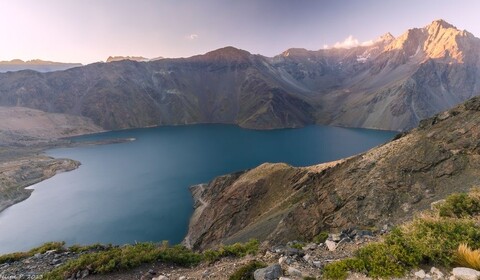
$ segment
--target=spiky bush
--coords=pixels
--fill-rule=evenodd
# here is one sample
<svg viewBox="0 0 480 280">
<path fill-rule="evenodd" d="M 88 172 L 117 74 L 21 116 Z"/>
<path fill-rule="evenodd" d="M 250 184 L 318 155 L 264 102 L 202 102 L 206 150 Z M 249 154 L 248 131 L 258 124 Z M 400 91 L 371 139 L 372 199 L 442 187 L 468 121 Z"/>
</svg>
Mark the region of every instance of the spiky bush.
<svg viewBox="0 0 480 280">
<path fill-rule="evenodd" d="M 456 255 L 456 260 L 458 264 L 462 266 L 467 267 L 478 270 L 480 269 L 480 251 L 479 249 L 475 250 L 472 250 L 467 244 L 463 243 L 459 245 Z"/>
</svg>

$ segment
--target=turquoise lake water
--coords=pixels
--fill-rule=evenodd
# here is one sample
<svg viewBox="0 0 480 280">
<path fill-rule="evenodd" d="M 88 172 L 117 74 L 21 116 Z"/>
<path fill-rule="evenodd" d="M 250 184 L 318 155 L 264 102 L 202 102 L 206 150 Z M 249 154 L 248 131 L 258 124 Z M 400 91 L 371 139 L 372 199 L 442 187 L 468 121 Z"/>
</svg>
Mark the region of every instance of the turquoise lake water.
<svg viewBox="0 0 480 280">
<path fill-rule="evenodd" d="M 305 166 L 334 160 L 360 153 L 391 139 L 397 132 L 320 126 L 309 126 L 304 128 L 263 131 L 248 130 L 230 125 L 193 125 L 189 126 L 162 127 L 116 131 L 80 137 L 75 141 L 86 141 L 117 138 L 135 138 L 135 141 L 116 144 L 63 148 L 47 151 L 50 156 L 75 159 L 82 163 L 81 167 L 71 172 L 62 173 L 31 187 L 34 191 L 29 199 L 13 206 L 0 213 L 0 253 L 25 250 L 49 241 L 65 241 L 69 244 L 112 243 L 116 244 L 168 240 L 172 243 L 179 243 L 186 234 L 193 203 L 188 187 L 195 184 L 204 183 L 220 175 L 254 167 L 265 162 L 285 162 L 295 166 Z"/>
</svg>

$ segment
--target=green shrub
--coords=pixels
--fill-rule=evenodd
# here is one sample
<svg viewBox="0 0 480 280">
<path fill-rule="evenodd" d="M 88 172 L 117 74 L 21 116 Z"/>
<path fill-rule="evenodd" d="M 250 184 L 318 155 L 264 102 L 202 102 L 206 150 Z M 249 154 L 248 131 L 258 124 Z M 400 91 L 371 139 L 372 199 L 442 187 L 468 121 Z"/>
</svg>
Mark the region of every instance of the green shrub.
<svg viewBox="0 0 480 280">
<path fill-rule="evenodd" d="M 232 245 L 222 245 L 219 249 L 215 250 L 206 250 L 203 255 L 205 260 L 209 262 L 214 262 L 224 257 L 242 257 L 251 254 L 256 254 L 259 248 L 259 244 L 258 240 L 252 239 L 245 243 L 236 243 Z"/>
<path fill-rule="evenodd" d="M 176 245 L 172 247 L 164 248 L 160 251 L 158 256 L 158 260 L 163 261 L 161 262 L 171 263 L 183 266 L 194 266 L 201 262 L 203 258 L 201 254 L 195 253 L 185 247 L 181 245 Z"/>
<path fill-rule="evenodd" d="M 461 193 L 459 194 L 455 194 L 451 195 L 447 198 L 445 202 L 439 205 L 439 213 L 441 217 L 454 217 L 459 218 L 470 217 L 476 215 L 480 213 L 480 198 L 471 196 L 465 193 Z"/>
<path fill-rule="evenodd" d="M 391 251 L 392 248 L 393 247 L 383 243 L 372 243 L 360 249 L 357 253 L 357 259 L 352 260 L 352 263 L 362 263 L 363 267 L 360 267 L 367 272 L 368 276 L 376 278 L 379 277 L 402 276 L 406 272 L 406 268 L 399 263 L 396 253 L 396 250 Z M 349 266 L 348 268 L 351 270 L 358 270 L 354 268 Z"/>
<path fill-rule="evenodd" d="M 290 247 L 295 249 L 302 250 L 302 248 L 303 248 L 305 244 L 302 242 L 296 242 L 291 245 L 290 246 Z"/>
<path fill-rule="evenodd" d="M 323 278 L 328 279 L 346 279 L 348 275 L 349 268 L 347 265 L 346 260 L 340 260 L 342 261 L 338 261 L 325 265 L 323 272 Z"/>
<path fill-rule="evenodd" d="M 229 278 L 229 280 L 254 280 L 254 272 L 258 269 L 263 268 L 267 266 L 265 263 L 254 260 L 236 270 Z"/>
<path fill-rule="evenodd" d="M 318 243 L 324 243 L 327 239 L 329 235 L 328 232 L 323 231 L 318 234 L 318 235 L 313 238 L 313 242 Z"/>
</svg>

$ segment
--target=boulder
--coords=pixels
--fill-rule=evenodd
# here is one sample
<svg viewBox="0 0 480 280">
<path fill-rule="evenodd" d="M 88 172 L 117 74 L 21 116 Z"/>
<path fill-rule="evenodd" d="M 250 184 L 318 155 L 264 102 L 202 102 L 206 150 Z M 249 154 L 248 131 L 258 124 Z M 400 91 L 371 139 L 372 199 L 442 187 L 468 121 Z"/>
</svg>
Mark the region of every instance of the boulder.
<svg viewBox="0 0 480 280">
<path fill-rule="evenodd" d="M 317 248 L 317 244 L 315 243 L 309 243 L 307 244 L 303 247 L 301 248 L 305 251 L 310 250 L 315 250 Z"/>
<path fill-rule="evenodd" d="M 336 242 L 340 241 L 342 238 L 342 234 L 330 234 L 329 239 Z"/>
<path fill-rule="evenodd" d="M 444 274 L 437 268 L 436 267 L 432 267 L 430 270 L 430 274 L 436 279 L 442 279 L 444 278 Z"/>
<path fill-rule="evenodd" d="M 299 270 L 293 267 L 288 267 L 288 271 L 287 269 L 288 275 L 295 277 L 302 277 L 302 272 Z"/>
<path fill-rule="evenodd" d="M 422 269 L 418 271 L 414 273 L 414 274 L 416 278 L 424 279 L 426 276 L 426 274 L 424 270 Z"/>
<path fill-rule="evenodd" d="M 327 241 L 326 239 L 325 244 L 327 247 L 329 251 L 335 251 L 337 246 L 337 245 L 334 241 L 328 240 Z"/>
<path fill-rule="evenodd" d="M 265 268 L 259 269 L 254 272 L 254 279 L 257 280 L 272 280 L 277 279 L 282 276 L 282 269 L 280 265 L 279 264 L 275 264 Z"/>
<path fill-rule="evenodd" d="M 457 267 L 453 269 L 452 272 L 453 277 L 456 277 L 453 279 L 462 280 L 476 280 L 480 278 L 480 271 L 475 270 L 473 269 L 462 267 Z"/>
</svg>

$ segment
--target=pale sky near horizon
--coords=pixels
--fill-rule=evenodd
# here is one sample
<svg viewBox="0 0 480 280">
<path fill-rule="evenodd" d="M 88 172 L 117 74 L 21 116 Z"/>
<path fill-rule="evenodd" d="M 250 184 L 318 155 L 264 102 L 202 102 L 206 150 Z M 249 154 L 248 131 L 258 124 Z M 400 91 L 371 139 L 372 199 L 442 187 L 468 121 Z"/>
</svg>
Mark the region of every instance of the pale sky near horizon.
<svg viewBox="0 0 480 280">
<path fill-rule="evenodd" d="M 480 38 L 480 0 L 399 0 L 395 1 L 379 0 L 236 0 L 45 0 L 0 0 L 0 60 L 22 59 L 26 60 L 37 59 L 67 62 L 91 63 L 104 60 L 111 55 L 155 57 L 186 57 L 203 53 L 226 46 L 234 46 L 256 54 L 274 56 L 289 48 L 298 47 L 316 50 L 342 42 L 351 35 L 349 42 L 372 40 L 389 31 L 396 37 L 410 28 L 426 26 L 435 19 L 442 18 L 461 29 L 465 29 Z"/>
</svg>

